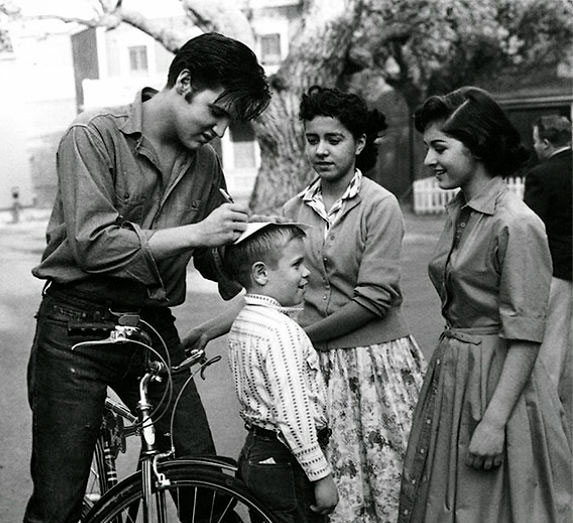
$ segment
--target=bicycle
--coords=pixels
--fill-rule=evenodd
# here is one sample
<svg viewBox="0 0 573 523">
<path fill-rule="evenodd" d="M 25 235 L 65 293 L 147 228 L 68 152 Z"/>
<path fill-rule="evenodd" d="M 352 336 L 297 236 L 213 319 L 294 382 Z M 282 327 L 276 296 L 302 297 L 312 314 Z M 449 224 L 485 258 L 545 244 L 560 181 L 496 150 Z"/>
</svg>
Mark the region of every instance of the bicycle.
<svg viewBox="0 0 573 523">
<path fill-rule="evenodd" d="M 180 365 L 173 367 L 152 344 L 152 338 L 157 339 L 166 355 L 167 349 L 163 340 L 155 329 L 136 314 L 118 314 L 117 322 L 100 324 L 79 324 L 70 326 L 70 333 L 91 336 L 104 334 L 108 337 L 83 341 L 74 345 L 71 350 L 102 344 L 135 344 L 146 350 L 146 371 L 140 381 L 137 416 L 112 400 L 107 400 L 101 432 L 96 445 L 93 466 L 95 490 L 86 492 L 81 523 L 111 523 L 149 522 L 166 523 L 180 521 L 187 523 L 244 523 L 248 521 L 259 523 L 277 523 L 272 515 L 236 476 L 237 465 L 234 459 L 219 456 L 207 457 L 175 457 L 173 442 L 169 451 L 161 452 L 156 448 L 154 423 L 163 403 L 169 404 L 172 392 L 171 373 L 190 371 L 187 383 L 199 372 L 203 373 L 208 366 L 219 360 L 220 355 L 207 360 L 204 350 L 193 350 Z M 138 434 L 142 443 L 138 470 L 121 481 L 117 482 L 115 459 L 120 451 L 125 450 L 125 437 Z M 153 381 L 167 379 L 166 390 L 159 405 L 151 406 L 147 396 L 148 387 Z M 174 413 L 181 394 L 181 390 L 171 414 L 170 427 L 173 434 Z M 189 370 L 195 365 L 199 366 L 193 373 Z"/>
</svg>

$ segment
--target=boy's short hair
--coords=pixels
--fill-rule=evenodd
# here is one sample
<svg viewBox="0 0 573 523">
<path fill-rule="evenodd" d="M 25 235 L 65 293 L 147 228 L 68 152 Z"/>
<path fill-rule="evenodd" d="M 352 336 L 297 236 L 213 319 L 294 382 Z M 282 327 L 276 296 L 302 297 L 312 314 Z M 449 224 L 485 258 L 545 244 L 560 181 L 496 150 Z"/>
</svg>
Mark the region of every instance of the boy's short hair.
<svg viewBox="0 0 573 523">
<path fill-rule="evenodd" d="M 285 245 L 294 239 L 303 238 L 306 234 L 300 224 L 290 223 L 266 223 L 254 232 L 245 236 L 233 244 L 226 247 L 223 262 L 224 269 L 228 276 L 246 288 L 250 287 L 252 283 L 250 274 L 253 264 L 257 262 L 263 262 L 272 268 L 276 268 Z"/>
</svg>

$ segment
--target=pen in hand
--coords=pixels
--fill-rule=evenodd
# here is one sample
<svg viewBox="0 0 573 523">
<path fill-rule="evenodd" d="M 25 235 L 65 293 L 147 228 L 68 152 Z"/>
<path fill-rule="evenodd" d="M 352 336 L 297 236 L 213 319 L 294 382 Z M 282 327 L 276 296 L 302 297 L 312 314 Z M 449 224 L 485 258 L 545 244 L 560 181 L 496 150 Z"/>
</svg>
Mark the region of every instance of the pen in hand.
<svg viewBox="0 0 573 523">
<path fill-rule="evenodd" d="M 222 188 L 219 188 L 219 191 L 226 201 L 228 203 L 234 203 L 234 201 L 232 197 Z"/>
</svg>

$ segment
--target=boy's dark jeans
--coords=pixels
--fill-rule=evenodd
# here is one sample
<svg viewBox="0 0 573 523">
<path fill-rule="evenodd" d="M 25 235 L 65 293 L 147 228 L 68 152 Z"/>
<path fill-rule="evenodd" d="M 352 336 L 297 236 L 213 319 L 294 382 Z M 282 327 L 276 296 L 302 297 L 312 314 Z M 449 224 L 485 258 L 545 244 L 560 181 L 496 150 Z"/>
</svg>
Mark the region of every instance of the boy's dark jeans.
<svg viewBox="0 0 573 523">
<path fill-rule="evenodd" d="M 138 397 L 138 379 L 143 373 L 143 350 L 131 344 L 101 345 L 70 350 L 73 344 L 87 339 L 67 336 L 68 320 L 100 321 L 110 318 L 109 308 L 75 296 L 48 293 L 42 301 L 37 317 L 37 327 L 28 368 L 28 382 L 29 400 L 33 415 L 33 430 L 31 471 L 34 489 L 28 504 L 24 520 L 28 523 L 75 523 L 79 521 L 82 502 L 90 467 L 94 445 L 100 426 L 107 386 L 113 388 L 125 404 L 134 411 Z M 174 434 L 177 456 L 215 454 L 214 445 L 203 406 L 193 381 L 187 388 L 177 409 Z M 165 340 L 169 349 L 172 364 L 180 363 L 184 356 L 171 312 L 166 307 L 141 310 L 141 317 L 154 326 Z M 158 445 L 163 450 L 168 449 L 168 438 L 164 436 L 168 431 L 169 415 L 164 415 L 156 426 Z M 165 382 L 152 384 L 149 389 L 151 402 L 156 405 L 163 392 Z M 187 376 L 181 374 L 174 377 L 174 399 Z"/>
<path fill-rule="evenodd" d="M 323 523 L 327 521 L 326 517 L 312 512 L 310 508 L 310 504 L 315 504 L 314 489 L 312 484 L 287 447 L 274 437 L 265 437 L 255 433 L 249 432 L 239 458 L 239 476 L 264 506 L 270 510 L 280 523 Z M 261 463 L 272 458 L 276 464 Z M 253 519 L 253 523 L 258 522 Z"/>
</svg>

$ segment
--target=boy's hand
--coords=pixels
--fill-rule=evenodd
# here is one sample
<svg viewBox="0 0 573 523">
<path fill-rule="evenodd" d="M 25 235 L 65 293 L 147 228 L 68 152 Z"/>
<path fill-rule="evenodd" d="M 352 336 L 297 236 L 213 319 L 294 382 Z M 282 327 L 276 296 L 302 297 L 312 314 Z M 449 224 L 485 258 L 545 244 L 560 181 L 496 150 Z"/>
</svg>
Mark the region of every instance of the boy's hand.
<svg viewBox="0 0 573 523">
<path fill-rule="evenodd" d="M 338 503 L 338 495 L 336 486 L 331 474 L 315 482 L 314 483 L 315 505 L 310 506 L 311 510 L 322 515 L 327 515 L 331 513 Z"/>
</svg>

